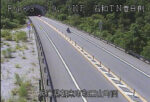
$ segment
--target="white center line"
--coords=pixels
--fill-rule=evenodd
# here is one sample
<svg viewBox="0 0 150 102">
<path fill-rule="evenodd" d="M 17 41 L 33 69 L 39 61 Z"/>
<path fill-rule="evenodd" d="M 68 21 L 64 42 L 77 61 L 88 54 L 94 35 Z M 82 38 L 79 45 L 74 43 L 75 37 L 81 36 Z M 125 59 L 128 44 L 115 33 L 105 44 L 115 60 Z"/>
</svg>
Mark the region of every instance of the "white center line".
<svg viewBox="0 0 150 102">
<path fill-rule="evenodd" d="M 70 70 L 69 69 L 69 68 L 65 62 L 57 48 L 51 39 L 48 35 L 46 31 L 44 30 L 42 30 L 46 33 L 45 34 L 52 45 L 60 58 L 64 65 L 69 74 L 75 85 L 78 90 L 81 90 L 75 79 L 72 74 Z M 85 97 L 81 96 L 84 102 L 88 102 Z M 81 94 L 82 94 L 82 93 L 81 92 Z"/>
<path fill-rule="evenodd" d="M 57 29 L 53 26 L 47 23 L 47 22 L 40 19 L 38 20 L 40 20 L 56 31 L 57 33 L 65 39 L 76 49 L 78 50 L 76 51 L 79 51 L 90 63 L 104 75 L 104 77 L 108 79 L 119 91 L 119 92 L 123 93 L 122 94 L 129 102 L 133 102 L 133 98 L 132 100 L 128 95 L 124 94 L 124 92 L 120 87 L 116 85 L 116 83 L 111 80 L 106 74 L 105 72 L 104 74 L 104 71 L 99 69 L 98 65 L 97 67 L 95 63 L 94 65 L 93 63 L 90 59 L 93 57 L 85 51 L 84 52 L 85 52 L 89 55 L 87 56 L 84 55 L 83 50 L 79 50 L 78 47 L 81 49 L 83 49 L 78 45 L 76 46 L 71 43 L 73 41 L 69 40 L 69 38 L 64 36 L 60 31 L 56 30 Z M 146 99 L 145 99 L 136 92 L 135 92 L 138 96 L 143 102 L 147 102 Z M 125 86 L 126 84 L 126 86 L 130 91 L 134 90 L 123 81 L 120 82 L 123 83 Z M 115 74 L 111 72 L 111 74 L 115 77 L 119 79 Z M 101 66 L 105 69 L 109 69 L 103 65 Z M 94 60 L 98 63 L 100 62 L 96 59 Z"/>
<path fill-rule="evenodd" d="M 92 44 L 96 46 L 96 47 L 100 48 L 109 54 L 113 56 L 123 62 L 131 67 L 136 70 L 143 74 L 149 78 L 150 78 L 150 75 L 141 70 L 128 62 L 125 60 L 121 58 L 120 58 L 116 55 L 106 49 L 98 44 L 97 44 L 89 39 L 90 38 L 84 38 L 83 35 L 78 34 L 74 33 L 75 35 L 79 36 L 84 39 L 88 41 Z M 53 21 L 51 22 L 53 22 L 58 25 L 58 23 Z M 59 26 L 63 27 L 63 26 L 59 24 Z M 76 32 L 75 30 L 74 32 Z M 99 46 L 97 46 L 97 45 L 98 45 Z"/>
</svg>

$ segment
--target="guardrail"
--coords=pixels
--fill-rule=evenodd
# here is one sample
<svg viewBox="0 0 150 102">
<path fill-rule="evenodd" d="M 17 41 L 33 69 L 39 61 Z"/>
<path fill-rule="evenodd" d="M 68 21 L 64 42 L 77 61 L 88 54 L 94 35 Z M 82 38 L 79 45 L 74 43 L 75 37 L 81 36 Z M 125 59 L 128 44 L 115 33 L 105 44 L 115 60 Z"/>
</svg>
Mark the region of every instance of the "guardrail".
<svg viewBox="0 0 150 102">
<path fill-rule="evenodd" d="M 37 31 L 35 27 L 33 25 L 33 28 L 36 40 L 36 44 L 38 51 L 38 55 L 40 67 L 41 76 L 41 80 L 39 80 L 39 90 L 40 92 L 39 97 L 38 97 L 40 102 L 42 101 L 43 102 L 43 101 L 46 102 L 57 102 L 55 95 L 54 97 L 53 89 L 54 91 L 53 84 L 51 78 L 50 72 L 49 69 L 46 58 L 43 48 L 40 38 Z M 30 18 L 29 17 L 30 22 L 32 22 Z"/>
<path fill-rule="evenodd" d="M 128 50 L 128 51 L 121 47 L 109 41 L 102 38 L 103 37 L 98 37 L 88 33 L 80 29 L 69 24 L 67 24 L 63 22 L 60 22 L 68 26 L 72 26 L 71 27 L 81 31 L 82 32 L 86 33 L 84 34 L 88 34 L 88 35 L 97 39 L 104 42 L 105 43 L 106 43 L 122 51 L 133 56 L 134 57 L 135 57 L 144 62 L 148 64 L 150 64 L 150 59 L 146 59 L 146 58 L 138 54 L 133 52 L 134 51 Z M 56 20 L 56 19 L 52 19 L 55 20 Z M 58 21 L 59 20 L 57 20 L 57 21 Z"/>
<path fill-rule="evenodd" d="M 103 41 L 103 42 L 108 44 L 122 51 L 124 51 L 124 52 L 133 56 L 144 62 L 148 64 L 150 64 L 150 59 L 146 59 L 146 58 L 136 53 L 134 53 L 134 52 L 130 50 L 126 50 L 119 46 L 109 41 L 102 39 L 104 38 L 94 37 L 97 39 Z"/>
</svg>

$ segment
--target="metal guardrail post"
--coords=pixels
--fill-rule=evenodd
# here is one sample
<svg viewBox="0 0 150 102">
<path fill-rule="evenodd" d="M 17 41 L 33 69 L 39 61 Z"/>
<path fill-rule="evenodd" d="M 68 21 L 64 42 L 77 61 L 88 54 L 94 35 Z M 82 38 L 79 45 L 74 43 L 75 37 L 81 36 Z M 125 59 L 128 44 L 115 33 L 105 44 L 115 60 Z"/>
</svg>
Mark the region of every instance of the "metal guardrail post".
<svg viewBox="0 0 150 102">
<path fill-rule="evenodd" d="M 99 63 L 101 67 L 101 60 Z"/>
<path fill-rule="evenodd" d="M 94 61 L 94 55 L 92 56 L 93 58 Z"/>
<path fill-rule="evenodd" d="M 47 61 L 46 60 L 45 53 L 44 53 L 42 44 L 39 36 L 35 27 L 33 26 L 34 31 L 35 33 L 37 46 L 39 59 L 40 67 L 41 74 L 44 69 L 44 72 L 47 72 L 47 78 L 48 82 L 47 82 L 49 87 L 50 87 L 51 90 L 54 90 L 51 78 L 50 73 L 48 67 Z M 56 97 L 53 96 L 54 93 L 52 93 L 52 98 L 51 96 L 49 101 L 52 102 L 57 102 Z M 44 102 L 46 102 L 46 100 L 45 96 L 43 97 L 39 95 L 39 101 L 43 101 L 42 100 L 44 97 Z M 44 86 L 43 80 L 42 82 L 43 83 L 39 82 L 40 86 Z M 40 54 L 44 56 L 42 58 L 40 55 Z M 43 63 L 42 65 L 40 61 L 40 59 Z M 45 65 L 45 67 L 42 66 Z M 29 20 L 32 22 L 30 19 Z M 42 80 L 44 79 L 40 79 Z M 41 91 L 41 88 L 40 89 Z"/>
</svg>

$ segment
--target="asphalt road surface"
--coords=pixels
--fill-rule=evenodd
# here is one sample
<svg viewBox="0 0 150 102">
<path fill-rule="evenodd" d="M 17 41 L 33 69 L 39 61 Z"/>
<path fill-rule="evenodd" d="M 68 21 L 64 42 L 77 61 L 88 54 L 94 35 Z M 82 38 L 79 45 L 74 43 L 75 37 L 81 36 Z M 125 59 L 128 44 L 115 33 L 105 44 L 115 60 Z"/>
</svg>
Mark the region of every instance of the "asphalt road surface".
<svg viewBox="0 0 150 102">
<path fill-rule="evenodd" d="M 96 70 L 92 64 L 85 58 L 84 58 L 82 54 L 77 51 L 71 44 L 58 34 L 59 33 L 48 25 L 49 24 L 52 26 L 57 28 L 57 30 L 63 32 L 63 34 L 65 34 L 74 41 L 81 47 L 83 47 L 85 51 L 92 55 L 98 60 L 102 62 L 102 64 L 109 68 L 109 69 L 119 77 L 128 85 L 141 95 L 145 100 L 150 101 L 150 65 L 147 64 L 111 46 L 90 36 L 89 35 L 74 28 L 70 27 L 71 33 L 67 33 L 66 30 L 68 26 L 57 21 L 43 17 L 30 17 L 40 37 L 46 57 L 52 79 L 53 85 L 55 89 L 78 90 L 84 89 L 89 90 L 117 90 L 115 86 L 104 77 L 100 72 Z M 118 97 L 108 98 L 107 96 L 103 97 L 87 97 L 63 98 L 57 98 L 57 102 L 126 102 L 128 101 L 126 97 L 124 97 L 118 90 Z"/>
</svg>

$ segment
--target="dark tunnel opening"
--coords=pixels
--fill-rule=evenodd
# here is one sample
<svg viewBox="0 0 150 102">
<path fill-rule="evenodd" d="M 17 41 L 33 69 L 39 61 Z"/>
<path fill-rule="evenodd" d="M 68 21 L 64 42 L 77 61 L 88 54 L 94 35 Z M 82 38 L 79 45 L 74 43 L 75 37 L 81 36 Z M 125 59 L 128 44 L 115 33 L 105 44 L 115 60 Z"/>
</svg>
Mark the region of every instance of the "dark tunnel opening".
<svg viewBox="0 0 150 102">
<path fill-rule="evenodd" d="M 37 8 L 31 8 L 26 12 L 27 14 L 27 16 L 34 16 L 43 15 L 41 10 Z"/>
</svg>

